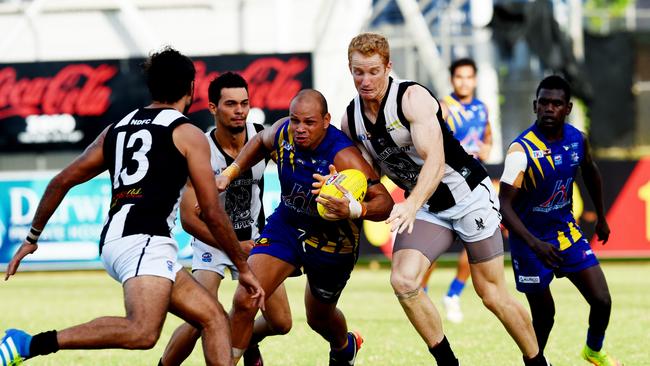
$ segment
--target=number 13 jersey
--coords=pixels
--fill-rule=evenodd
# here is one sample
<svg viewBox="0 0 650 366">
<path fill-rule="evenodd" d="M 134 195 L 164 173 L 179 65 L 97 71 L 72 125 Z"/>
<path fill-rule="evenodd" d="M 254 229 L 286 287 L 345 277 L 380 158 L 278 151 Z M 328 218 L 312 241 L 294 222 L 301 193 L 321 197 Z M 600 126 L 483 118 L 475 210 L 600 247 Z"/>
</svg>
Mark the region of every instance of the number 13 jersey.
<svg viewBox="0 0 650 366">
<path fill-rule="evenodd" d="M 135 234 L 144 234 L 170 237 L 174 223 L 181 194 L 188 177 L 188 169 L 186 159 L 178 150 L 173 141 L 172 135 L 174 128 L 191 121 L 176 109 L 142 108 L 134 111 L 109 128 L 104 141 L 103 148 L 105 163 L 109 171 L 112 185 L 112 195 L 109 215 L 102 231 L 100 239 L 100 252 L 105 242 Z"/>
</svg>

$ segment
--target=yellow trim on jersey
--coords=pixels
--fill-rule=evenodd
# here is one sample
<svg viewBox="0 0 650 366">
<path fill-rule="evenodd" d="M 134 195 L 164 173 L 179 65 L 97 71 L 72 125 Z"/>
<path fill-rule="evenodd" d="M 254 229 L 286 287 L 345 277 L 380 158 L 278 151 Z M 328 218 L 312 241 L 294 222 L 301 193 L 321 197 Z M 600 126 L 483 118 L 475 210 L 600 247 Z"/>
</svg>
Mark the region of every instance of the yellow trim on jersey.
<svg viewBox="0 0 650 366">
<path fill-rule="evenodd" d="M 522 139 L 522 141 L 524 144 L 532 161 L 534 162 L 541 175 L 542 179 L 544 178 L 544 173 L 540 163 L 537 159 L 533 157 L 533 150 L 530 145 L 530 142 Z M 532 176 L 530 171 L 529 170 L 529 175 L 531 175 Z"/>
<path fill-rule="evenodd" d="M 287 125 L 288 138 L 289 144 L 293 147 L 294 147 L 290 152 L 289 157 L 290 164 L 292 168 L 292 171 L 295 171 L 294 158 L 295 153 L 295 149 L 294 143 L 292 130 L 290 128 L 288 123 Z"/>
<path fill-rule="evenodd" d="M 452 132 L 455 133 L 457 128 L 462 126 L 463 122 L 466 118 L 463 105 L 456 100 L 452 96 L 448 95 L 443 98 L 444 103 L 448 106 L 449 113 L 447 117 L 446 122 L 449 126 Z"/>
<path fill-rule="evenodd" d="M 281 171 L 283 167 L 283 163 L 284 149 L 285 151 L 284 144 L 284 128 L 282 128 L 278 136 L 278 139 L 277 143 L 280 151 L 279 153 L 279 157 L 278 161 L 280 166 L 280 171 Z"/>
<path fill-rule="evenodd" d="M 531 142 L 532 143 L 542 151 L 544 152 L 549 149 L 548 148 L 534 133 L 533 131 L 529 131 L 523 138 Z M 547 160 L 553 169 L 555 171 L 554 162 L 550 154 L 546 156 Z"/>
</svg>

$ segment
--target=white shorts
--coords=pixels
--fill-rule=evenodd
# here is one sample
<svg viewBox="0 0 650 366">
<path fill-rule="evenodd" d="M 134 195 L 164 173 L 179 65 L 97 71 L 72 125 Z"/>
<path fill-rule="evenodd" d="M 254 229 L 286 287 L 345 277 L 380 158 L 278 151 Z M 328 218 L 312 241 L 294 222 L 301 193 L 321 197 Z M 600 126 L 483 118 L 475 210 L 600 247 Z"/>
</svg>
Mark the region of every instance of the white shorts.
<svg viewBox="0 0 650 366">
<path fill-rule="evenodd" d="M 225 252 L 204 243 L 194 238 L 192 241 L 193 256 L 192 263 L 192 271 L 201 270 L 205 270 L 215 272 L 223 278 L 225 277 L 225 267 L 229 268 L 233 280 L 237 280 L 239 276 L 237 268 L 226 254 Z"/>
<path fill-rule="evenodd" d="M 501 220 L 500 207 L 497 193 L 492 184 L 490 178 L 485 178 L 473 191 L 454 206 L 446 210 L 435 213 L 429 212 L 427 203 L 416 213 L 416 220 L 421 220 L 447 228 L 453 231 L 466 243 L 476 242 L 492 236 L 499 227 Z"/>
<path fill-rule="evenodd" d="M 150 275 L 162 277 L 175 281 L 177 272 L 183 268 L 177 259 L 178 246 L 173 238 L 161 236 L 154 236 L 143 234 L 136 234 L 113 240 L 105 243 L 102 250 L 101 259 L 105 269 L 111 277 L 122 284 L 132 277 L 144 275 Z"/>
</svg>

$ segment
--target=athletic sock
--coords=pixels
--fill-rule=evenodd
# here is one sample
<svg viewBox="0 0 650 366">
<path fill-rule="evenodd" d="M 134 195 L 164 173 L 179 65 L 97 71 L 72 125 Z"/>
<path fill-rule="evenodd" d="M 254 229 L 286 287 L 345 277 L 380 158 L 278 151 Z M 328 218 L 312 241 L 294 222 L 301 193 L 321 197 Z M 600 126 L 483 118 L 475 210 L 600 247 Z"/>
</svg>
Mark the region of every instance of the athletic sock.
<svg viewBox="0 0 650 366">
<path fill-rule="evenodd" d="M 455 356 L 445 335 L 441 341 L 441 342 L 433 347 L 429 348 L 429 352 L 433 355 L 436 361 L 439 366 L 455 366 L 459 365 L 459 361 Z"/>
<path fill-rule="evenodd" d="M 337 350 L 331 349 L 331 353 L 335 356 L 336 359 L 342 358 L 340 359 L 351 360 L 354 356 L 354 350 L 356 345 L 356 341 L 352 332 L 347 332 L 347 344 L 341 349 Z"/>
<path fill-rule="evenodd" d="M 602 348 L 604 340 L 605 335 L 603 332 L 602 334 L 593 332 L 591 329 L 588 329 L 586 343 L 589 348 L 594 351 L 599 352 Z"/>
<path fill-rule="evenodd" d="M 534 357 L 529 359 L 524 356 L 523 359 L 525 365 L 528 366 L 546 366 L 548 365 L 546 360 L 542 352 L 540 352 Z"/>
<path fill-rule="evenodd" d="M 461 281 L 457 278 L 454 278 L 449 287 L 447 294 L 448 297 L 456 296 L 460 296 L 465 286 L 465 282 Z"/>
<path fill-rule="evenodd" d="M 57 334 L 56 330 L 53 330 L 40 333 L 33 336 L 30 346 L 30 357 L 41 355 L 45 355 L 59 351 L 59 345 L 57 339 Z"/>
</svg>

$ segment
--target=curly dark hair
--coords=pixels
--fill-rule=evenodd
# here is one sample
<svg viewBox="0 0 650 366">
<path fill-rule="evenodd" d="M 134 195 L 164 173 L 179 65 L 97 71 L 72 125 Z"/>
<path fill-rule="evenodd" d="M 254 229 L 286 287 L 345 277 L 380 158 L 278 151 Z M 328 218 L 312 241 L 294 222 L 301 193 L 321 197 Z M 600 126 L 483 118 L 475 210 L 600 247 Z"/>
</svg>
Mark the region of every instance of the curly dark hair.
<svg viewBox="0 0 650 366">
<path fill-rule="evenodd" d="M 182 97 L 191 93 L 192 85 L 196 73 L 194 65 L 191 59 L 169 46 L 168 46 L 159 51 L 154 53 L 141 65 L 149 91 L 153 100 L 157 102 L 166 103 L 174 103 L 181 99 Z"/>
</svg>

